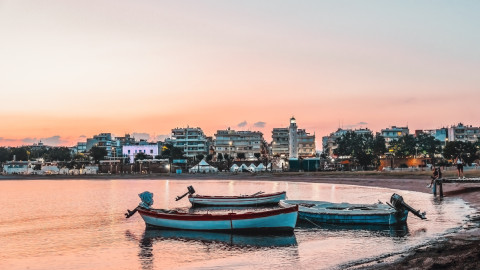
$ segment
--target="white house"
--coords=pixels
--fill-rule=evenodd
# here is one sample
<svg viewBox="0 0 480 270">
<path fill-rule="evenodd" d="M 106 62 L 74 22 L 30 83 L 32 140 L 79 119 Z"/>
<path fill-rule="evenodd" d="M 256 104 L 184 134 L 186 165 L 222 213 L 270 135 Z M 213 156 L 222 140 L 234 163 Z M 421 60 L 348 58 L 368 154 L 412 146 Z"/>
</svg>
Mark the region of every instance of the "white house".
<svg viewBox="0 0 480 270">
<path fill-rule="evenodd" d="M 159 155 L 159 149 L 157 144 L 146 144 L 144 145 L 126 145 L 122 147 L 122 152 L 123 156 L 125 156 L 129 158 L 130 163 L 134 163 L 135 156 L 139 153 L 143 153 L 146 155 L 152 156 L 153 159 L 155 156 Z"/>
<path fill-rule="evenodd" d="M 28 174 L 32 172 L 33 168 L 31 162 L 27 161 L 10 161 L 3 164 L 3 172 L 6 174 Z"/>
</svg>

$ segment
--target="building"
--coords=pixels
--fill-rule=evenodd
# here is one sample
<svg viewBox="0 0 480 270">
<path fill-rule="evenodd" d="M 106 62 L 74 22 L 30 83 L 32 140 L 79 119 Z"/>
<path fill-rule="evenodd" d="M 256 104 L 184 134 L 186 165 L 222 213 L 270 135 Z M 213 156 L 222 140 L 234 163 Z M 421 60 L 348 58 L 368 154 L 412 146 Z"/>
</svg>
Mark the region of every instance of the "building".
<svg viewBox="0 0 480 270">
<path fill-rule="evenodd" d="M 273 128 L 272 133 L 271 155 L 274 156 L 284 157 L 288 156 L 289 152 L 289 128 Z"/>
<path fill-rule="evenodd" d="M 136 144 L 135 138 L 133 137 L 129 134 L 126 134 L 122 137 L 115 137 L 114 141 L 112 141 L 112 151 L 114 154 L 114 158 L 117 157 L 123 156 L 123 146 L 132 145 Z"/>
<path fill-rule="evenodd" d="M 76 151 L 76 153 L 85 153 L 87 148 L 87 143 L 85 142 L 77 142 Z"/>
<path fill-rule="evenodd" d="M 399 138 L 409 134 L 409 130 L 408 127 L 399 127 L 393 126 L 390 128 L 382 129 L 381 132 L 381 134 L 385 139 L 387 147 L 388 147 L 389 143 L 394 140 L 398 140 Z"/>
<path fill-rule="evenodd" d="M 32 163 L 29 161 L 8 161 L 3 164 L 3 173 L 6 174 L 30 174 L 33 170 Z"/>
<path fill-rule="evenodd" d="M 434 137 L 435 139 L 439 141 L 445 145 L 448 140 L 448 128 L 439 128 L 441 129 L 422 130 L 416 130 L 415 133 L 415 137 L 417 137 L 422 134 L 427 134 Z"/>
<path fill-rule="evenodd" d="M 461 123 L 457 124 L 459 125 L 449 127 L 448 130 L 448 141 L 453 141 L 470 142 L 474 143 L 478 141 L 478 139 L 480 136 L 480 128 L 478 127 L 473 127 L 472 125 L 468 126 L 466 126 Z"/>
<path fill-rule="evenodd" d="M 316 151 L 315 134 L 311 135 L 310 133 L 307 133 L 305 129 L 298 129 L 296 122 L 296 120 L 293 116 L 290 120 L 290 125 L 286 128 L 274 128 L 272 131 L 272 135 L 271 152 L 272 156 L 275 156 L 287 158 L 298 158 L 313 157 L 316 155 Z"/>
<path fill-rule="evenodd" d="M 140 143 L 133 145 L 126 145 L 122 146 L 122 154 L 124 157 L 128 157 L 129 162 L 133 164 L 135 160 L 135 156 L 139 153 L 143 153 L 148 156 L 150 156 L 154 158 L 159 155 L 159 148 L 157 143 L 147 143 L 145 141 L 141 141 Z"/>
<path fill-rule="evenodd" d="M 94 137 L 92 138 L 87 138 L 86 147 L 86 151 L 90 151 L 91 148 L 95 146 L 96 147 L 104 148 L 107 152 L 107 154 L 106 159 L 107 157 L 111 157 L 113 156 L 112 149 L 112 137 L 111 133 L 101 133 L 97 135 L 92 136 Z"/>
<path fill-rule="evenodd" d="M 298 156 L 303 157 L 314 157 L 316 156 L 316 152 L 315 145 L 316 147 L 315 140 L 315 135 L 310 135 L 310 133 L 307 133 L 305 129 L 299 129 L 297 130 L 298 152 Z"/>
<path fill-rule="evenodd" d="M 264 142 L 263 133 L 256 131 L 238 131 L 232 130 L 229 128 L 226 130 L 218 130 L 215 135 L 214 146 L 214 151 L 218 157 L 218 154 L 227 155 L 236 158 L 239 154 L 243 153 L 245 155 L 245 159 L 250 160 L 256 159 L 255 154 L 261 155 L 261 153 L 265 150 L 261 148 L 264 146 Z"/>
<path fill-rule="evenodd" d="M 131 145 L 136 143 L 134 138 L 130 134 L 126 134 L 122 137 L 113 137 L 111 133 L 99 133 L 101 134 L 95 135 L 91 138 L 87 138 L 86 142 L 78 142 L 76 148 L 76 153 L 84 153 L 89 151 L 93 146 L 104 148 L 107 152 L 107 156 L 103 157 L 106 159 L 117 159 L 123 156 L 123 152 L 122 147 L 126 145 Z"/>
<path fill-rule="evenodd" d="M 194 157 L 200 154 L 204 155 L 208 155 L 209 151 L 209 148 L 211 144 L 211 140 L 205 135 L 202 129 L 197 127 L 193 128 L 188 127 L 186 128 L 178 128 L 172 129 L 171 138 L 166 139 L 164 143 L 171 143 L 175 147 L 180 148 L 183 150 L 186 157 Z"/>
</svg>

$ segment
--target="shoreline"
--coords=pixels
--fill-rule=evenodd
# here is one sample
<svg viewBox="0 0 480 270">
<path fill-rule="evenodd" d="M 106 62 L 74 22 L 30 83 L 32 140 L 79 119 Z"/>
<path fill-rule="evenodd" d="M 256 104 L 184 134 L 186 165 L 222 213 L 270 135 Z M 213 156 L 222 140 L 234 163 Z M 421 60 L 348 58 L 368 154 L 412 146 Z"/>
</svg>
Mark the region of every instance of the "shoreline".
<svg viewBox="0 0 480 270">
<path fill-rule="evenodd" d="M 408 251 L 404 254 L 393 254 L 359 263 L 348 267 L 354 269 L 480 269 L 480 184 L 444 184 L 444 196 L 461 198 L 471 206 L 477 212 L 469 217 L 470 221 L 459 231 L 448 235 L 443 239 L 439 239 Z M 206 179 L 227 180 L 276 181 L 340 184 L 388 188 L 428 193 L 433 197 L 430 189 L 426 187 L 430 180 L 431 171 L 418 171 L 414 172 L 329 172 L 307 173 L 269 173 L 253 174 L 245 173 L 233 174 L 229 173 L 207 174 L 128 174 L 118 175 L 110 174 L 88 175 L 13 175 L 5 176 L 0 174 L 0 181 L 31 180 L 124 180 L 132 179 L 147 180 L 171 179 L 176 180 Z M 480 170 L 466 172 L 467 176 L 474 177 L 480 176 Z M 454 171 L 447 171 L 443 173 L 447 177 L 454 177 Z"/>
</svg>

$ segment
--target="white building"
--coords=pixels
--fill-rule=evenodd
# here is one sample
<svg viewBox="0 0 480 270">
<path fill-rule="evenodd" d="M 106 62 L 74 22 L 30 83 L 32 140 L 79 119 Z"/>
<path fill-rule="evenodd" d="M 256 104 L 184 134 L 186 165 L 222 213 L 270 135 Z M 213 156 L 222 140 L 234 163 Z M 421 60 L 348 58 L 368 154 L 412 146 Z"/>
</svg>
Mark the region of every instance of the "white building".
<svg viewBox="0 0 480 270">
<path fill-rule="evenodd" d="M 218 130 L 215 135 L 214 148 L 216 155 L 221 154 L 225 157 L 225 153 L 231 157 L 235 158 L 241 153 L 245 154 L 245 159 L 250 160 L 256 160 L 255 154 L 261 154 L 263 149 L 262 148 L 264 144 L 263 133 L 256 131 L 238 131 L 232 130 L 229 128 L 226 130 Z"/>
<path fill-rule="evenodd" d="M 271 152 L 272 156 L 286 157 L 289 153 L 289 128 L 273 128 L 272 133 L 272 142 L 271 147 L 272 151 Z"/>
<path fill-rule="evenodd" d="M 399 127 L 393 126 L 390 128 L 383 129 L 381 130 L 381 134 L 385 139 L 385 141 L 388 148 L 389 142 L 390 142 L 394 140 L 398 140 L 399 138 L 409 134 L 409 128 L 407 127 Z"/>
<path fill-rule="evenodd" d="M 455 141 L 470 142 L 474 143 L 478 141 L 478 139 L 480 136 L 480 127 L 466 126 L 461 123 L 457 124 L 459 125 L 449 127 L 448 130 L 448 140 L 451 141 Z"/>
<path fill-rule="evenodd" d="M 34 171 L 33 170 L 33 165 L 31 162 L 27 161 L 7 161 L 3 166 L 3 173 L 6 174 L 29 174 Z"/>
<path fill-rule="evenodd" d="M 298 155 L 301 157 L 316 157 L 316 153 L 315 134 L 311 135 L 310 133 L 307 133 L 305 129 L 298 129 L 297 131 L 298 151 Z"/>
<path fill-rule="evenodd" d="M 152 156 L 152 159 L 153 158 L 158 155 L 159 155 L 159 149 L 157 144 L 143 144 L 139 145 L 126 145 L 122 146 L 122 155 L 129 158 L 130 163 L 134 163 L 135 157 L 138 153 L 144 153 L 145 155 Z"/>
<path fill-rule="evenodd" d="M 171 143 L 174 147 L 181 148 L 184 152 L 186 157 L 194 157 L 200 154 L 207 155 L 208 153 L 211 139 L 209 140 L 207 136 L 203 133 L 202 129 L 197 127 L 193 128 L 188 127 L 186 128 L 176 128 L 172 130 L 171 138 L 165 140 L 165 143 Z"/>
</svg>

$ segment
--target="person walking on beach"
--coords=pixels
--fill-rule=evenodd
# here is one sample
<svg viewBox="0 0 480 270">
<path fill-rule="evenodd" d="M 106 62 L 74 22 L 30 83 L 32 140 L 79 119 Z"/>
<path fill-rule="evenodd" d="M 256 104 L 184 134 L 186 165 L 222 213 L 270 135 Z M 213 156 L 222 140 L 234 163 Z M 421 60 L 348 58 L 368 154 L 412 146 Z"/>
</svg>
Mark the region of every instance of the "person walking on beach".
<svg viewBox="0 0 480 270">
<path fill-rule="evenodd" d="M 432 187 L 433 183 L 436 179 L 440 179 L 442 176 L 442 174 L 439 166 L 438 168 L 432 167 L 434 168 L 433 175 L 431 177 L 431 181 L 429 185 L 427 185 L 428 188 Z"/>
<path fill-rule="evenodd" d="M 457 169 L 458 179 L 465 178 L 464 175 L 463 170 L 464 162 L 460 155 L 458 155 L 454 161 L 455 162 L 453 163 L 457 165 Z"/>
</svg>

